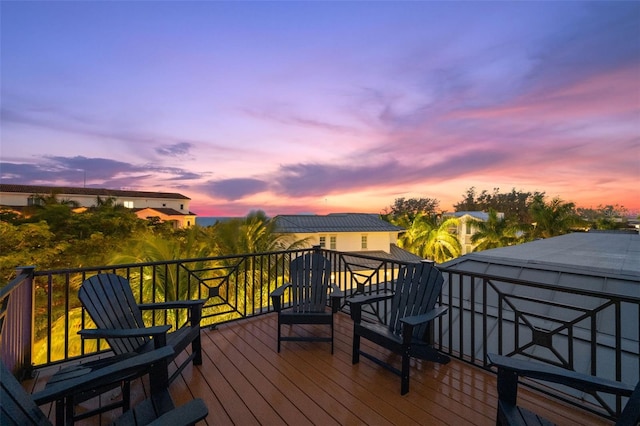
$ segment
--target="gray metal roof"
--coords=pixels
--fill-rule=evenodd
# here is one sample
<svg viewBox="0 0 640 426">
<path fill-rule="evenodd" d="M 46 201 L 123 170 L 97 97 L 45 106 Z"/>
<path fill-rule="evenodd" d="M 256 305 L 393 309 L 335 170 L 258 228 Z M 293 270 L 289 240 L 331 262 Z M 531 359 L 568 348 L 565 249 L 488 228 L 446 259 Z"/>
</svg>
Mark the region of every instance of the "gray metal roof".
<svg viewBox="0 0 640 426">
<path fill-rule="evenodd" d="M 590 290 L 634 297 L 640 296 L 640 237 L 639 233 L 589 232 L 587 233 L 573 233 L 557 237 L 535 241 L 519 245 L 471 253 L 443 264 L 440 266 L 457 270 L 501 276 L 571 288 L 575 287 Z"/>
<path fill-rule="evenodd" d="M 443 216 L 454 217 L 459 218 L 468 215 L 482 221 L 487 221 L 489 216 L 490 215 L 486 212 L 482 211 L 460 211 L 456 212 L 447 212 L 443 213 Z"/>
<path fill-rule="evenodd" d="M 327 215 L 279 215 L 274 218 L 276 225 L 277 232 L 284 233 L 306 233 L 341 232 L 400 232 L 405 230 L 403 228 L 393 225 L 381 219 L 378 214 L 354 213 L 335 213 Z"/>
<path fill-rule="evenodd" d="M 571 234 L 517 245 L 468 254 L 440 265 L 446 275 L 457 271 L 482 274 L 493 277 L 487 287 L 481 279 L 465 287 L 462 299 L 469 304 L 471 287 L 475 288 L 477 294 L 487 291 L 487 307 L 477 306 L 476 310 L 486 309 L 487 336 L 473 348 L 477 357 L 483 356 L 482 344 L 490 352 L 497 352 L 506 348 L 512 349 L 517 340 L 519 349 L 529 342 L 535 343 L 524 352 L 557 363 L 561 356 L 574 361 L 573 370 L 592 375 L 592 362 L 597 362 L 597 376 L 615 379 L 616 328 L 620 326 L 621 364 L 624 382 L 636 383 L 638 375 L 638 344 L 639 328 L 637 303 L 632 302 L 640 297 L 640 237 L 639 233 L 609 232 L 590 232 Z M 564 334 L 555 331 L 549 342 L 535 342 L 533 331 L 563 330 L 564 325 L 576 323 L 571 332 L 575 338 L 571 353 Z M 444 299 L 453 298 L 451 329 L 461 328 L 458 304 L 463 305 L 458 290 L 444 288 L 443 295 Z M 499 324 L 501 320 L 506 329 L 513 325 L 513 318 L 507 313 L 518 307 L 518 328 L 520 337 L 516 338 L 514 332 L 501 334 Z M 597 357 L 593 360 L 589 342 L 594 329 L 597 334 Z M 545 288 L 510 283 L 508 278 L 550 286 Z M 596 312 L 594 325 L 587 320 L 579 321 L 584 312 Z M 608 295 L 612 297 L 630 298 L 631 302 L 608 305 L 610 299 Z M 502 306 L 507 314 L 501 318 L 497 316 L 498 306 Z M 614 319 L 615 310 L 619 310 L 620 325 Z M 509 301 L 511 307 L 505 307 L 505 300 Z M 504 299 L 497 299 L 498 291 Z M 547 345 L 553 346 L 554 353 Z M 570 291 L 557 291 L 562 288 Z"/>
</svg>

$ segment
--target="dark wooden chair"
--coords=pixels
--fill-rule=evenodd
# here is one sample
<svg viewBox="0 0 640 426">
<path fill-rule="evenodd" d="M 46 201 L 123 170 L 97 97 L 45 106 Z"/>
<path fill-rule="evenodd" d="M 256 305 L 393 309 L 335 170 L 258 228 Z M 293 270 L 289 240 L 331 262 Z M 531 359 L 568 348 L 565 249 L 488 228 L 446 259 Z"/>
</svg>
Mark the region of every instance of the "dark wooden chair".
<svg viewBox="0 0 640 426">
<path fill-rule="evenodd" d="M 331 265 L 330 261 L 319 252 L 305 254 L 292 260 L 290 264 L 290 283 L 286 283 L 276 289 L 270 294 L 273 306 L 278 315 L 277 349 L 280 353 L 281 341 L 314 341 L 331 342 L 331 351 L 333 355 L 333 339 L 334 335 L 333 316 L 339 310 L 341 298 L 343 294 L 336 285 L 330 285 Z M 325 324 L 330 326 L 330 337 L 316 336 L 282 336 L 281 327 L 285 324 L 289 325 L 300 324 Z M 289 289 L 290 304 L 283 303 L 287 293 Z M 331 301 L 331 308 L 327 309 L 328 297 Z"/>
<path fill-rule="evenodd" d="M 176 356 L 191 345 L 191 353 L 180 365 L 176 371 L 169 377 L 167 369 L 151 379 L 162 387 L 164 382 L 171 383 L 191 360 L 194 365 L 202 365 L 200 326 L 201 312 L 206 299 L 196 300 L 175 301 L 147 304 L 136 304 L 128 279 L 115 274 L 105 273 L 93 276 L 84 281 L 77 296 L 98 329 L 85 329 L 78 332 L 84 338 L 105 338 L 116 356 L 125 356 L 132 353 L 141 353 L 167 345 L 173 348 Z M 142 310 L 175 309 L 185 309 L 189 310 L 188 322 L 176 330 L 169 332 L 171 327 L 167 325 L 148 327 L 143 323 Z"/>
<path fill-rule="evenodd" d="M 128 279 L 114 274 L 106 273 L 93 276 L 84 281 L 79 291 L 78 296 L 84 307 L 98 328 L 80 330 L 81 338 L 106 339 L 115 355 L 91 361 L 62 369 L 51 377 L 46 387 L 55 386 L 136 355 L 166 346 L 172 349 L 173 356 L 166 359 L 151 372 L 150 377 L 151 390 L 166 388 L 192 360 L 194 365 L 202 364 L 200 330 L 201 311 L 205 300 L 176 301 L 150 304 L 136 304 Z M 93 411 L 76 414 L 73 410 L 73 404 L 67 404 L 67 416 L 75 420 L 79 420 L 119 407 L 126 411 L 129 407 L 129 397 L 130 379 L 124 378 L 119 382 L 113 381 L 103 386 L 94 386 L 79 394 L 75 394 L 74 403 L 80 403 L 118 386 L 122 387 L 122 399 Z M 178 329 L 169 333 L 171 326 L 167 325 L 146 327 L 142 317 L 142 310 L 151 309 L 181 309 L 189 309 L 188 322 Z M 191 344 L 191 352 L 169 378 L 168 370 L 169 363 Z"/>
<path fill-rule="evenodd" d="M 173 350 L 167 347 L 128 358 L 74 379 L 48 387 L 44 390 L 30 395 L 2 362 L 0 374 L 0 425 L 52 425 L 50 421 L 38 406 L 55 401 L 57 408 L 60 401 L 67 401 L 72 405 L 74 395 L 85 392 L 94 387 L 109 383 L 119 377 L 139 376 L 149 371 L 154 363 L 160 362 L 173 355 Z M 167 389 L 165 388 L 116 419 L 115 425 L 192 425 L 208 416 L 208 410 L 202 399 L 195 399 L 176 409 Z M 74 419 L 61 417 L 56 407 L 57 425 L 72 424 Z"/>
<path fill-rule="evenodd" d="M 493 354 L 489 354 L 488 359 L 491 365 L 497 367 L 498 371 L 497 387 L 498 391 L 498 404 L 496 425 L 551 425 L 552 423 L 531 411 L 517 405 L 518 377 L 526 377 L 559 384 L 567 386 L 593 394 L 598 392 L 630 397 L 615 424 L 617 426 L 637 426 L 640 421 L 640 381 L 635 387 L 627 384 L 583 374 L 551 365 L 545 364 Z"/>
<path fill-rule="evenodd" d="M 360 354 L 401 377 L 401 394 L 406 394 L 409 390 L 410 366 L 410 358 L 417 358 L 445 364 L 450 358 L 431 347 L 430 322 L 448 311 L 445 307 L 435 307 L 443 285 L 443 277 L 439 270 L 429 261 L 404 266 L 399 271 L 394 292 L 384 292 L 368 295 L 358 295 L 347 299 L 351 312 L 351 316 L 354 322 L 352 364 L 358 363 Z M 401 370 L 360 349 L 360 338 L 367 339 L 402 356 Z M 389 318 L 388 325 L 363 320 L 363 305 L 384 301 L 391 298 L 391 308 L 388 314 Z"/>
</svg>

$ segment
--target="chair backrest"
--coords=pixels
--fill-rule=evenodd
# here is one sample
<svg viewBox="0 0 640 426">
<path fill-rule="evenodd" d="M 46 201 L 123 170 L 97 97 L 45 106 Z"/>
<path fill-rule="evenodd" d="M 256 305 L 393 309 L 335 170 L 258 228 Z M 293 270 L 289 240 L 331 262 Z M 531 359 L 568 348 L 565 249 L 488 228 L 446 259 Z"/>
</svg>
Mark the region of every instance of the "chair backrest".
<svg viewBox="0 0 640 426">
<path fill-rule="evenodd" d="M 79 291 L 78 297 L 86 310 L 98 328 L 103 329 L 132 329 L 143 328 L 144 324 L 141 312 L 133 296 L 129 281 L 125 278 L 115 274 L 106 273 L 93 276 L 83 282 Z M 139 337 L 135 338 L 110 338 L 106 340 L 115 354 L 120 354 L 134 352 L 148 341 L 149 337 Z"/>
<path fill-rule="evenodd" d="M 35 403 L 32 398 L 4 364 L 0 361 L 0 424 L 5 425 L 9 425 L 13 424 L 20 425 L 51 425 L 51 423 L 41 410 Z"/>
<path fill-rule="evenodd" d="M 315 252 L 305 254 L 291 261 L 290 266 L 290 275 L 292 306 L 294 312 L 304 313 L 305 312 L 321 312 L 325 310 L 330 283 L 331 267 L 330 261 L 320 253 Z"/>
<path fill-rule="evenodd" d="M 389 330 L 396 334 L 400 334 L 402 329 L 401 319 L 408 316 L 424 314 L 430 311 L 434 308 L 443 286 L 444 279 L 440 271 L 430 262 L 420 262 L 402 267 L 399 271 L 391 306 L 389 324 Z M 417 338 L 423 338 L 429 324 L 425 324 L 418 327 L 414 328 L 413 336 Z"/>
</svg>

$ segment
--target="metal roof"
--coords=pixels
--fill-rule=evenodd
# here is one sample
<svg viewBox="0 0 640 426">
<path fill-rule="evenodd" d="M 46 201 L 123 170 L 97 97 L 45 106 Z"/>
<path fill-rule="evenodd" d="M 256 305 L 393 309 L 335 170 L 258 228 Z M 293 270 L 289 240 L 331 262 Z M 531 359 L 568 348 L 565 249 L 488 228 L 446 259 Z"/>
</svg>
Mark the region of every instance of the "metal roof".
<svg viewBox="0 0 640 426">
<path fill-rule="evenodd" d="M 355 213 L 336 213 L 327 215 L 279 215 L 274 218 L 276 225 L 277 232 L 284 233 L 311 233 L 334 232 L 403 232 L 404 228 L 399 227 L 383 220 L 377 214 Z"/>
<path fill-rule="evenodd" d="M 522 280 L 571 288 L 577 288 L 633 297 L 640 297 L 640 235 L 636 233 L 610 232 L 589 232 L 585 233 L 573 233 L 557 237 L 535 241 L 519 245 L 494 249 L 472 253 L 442 264 L 442 268 L 513 278 Z"/>
<path fill-rule="evenodd" d="M 574 361 L 573 370 L 592 375 L 592 362 L 596 362 L 598 376 L 616 379 L 615 363 L 610 361 L 617 357 L 615 339 L 620 326 L 621 364 L 625 381 L 636 383 L 638 372 L 638 338 L 639 334 L 638 310 L 635 302 L 615 304 L 615 310 L 619 310 L 620 324 L 614 322 L 614 307 L 607 305 L 610 297 L 637 300 L 640 296 L 640 237 L 639 233 L 609 232 L 570 233 L 569 234 L 523 244 L 468 254 L 440 265 L 445 275 L 458 271 L 481 274 L 492 277 L 491 282 L 502 294 L 503 299 L 499 299 L 489 289 L 486 312 L 487 335 L 482 339 L 488 352 L 497 352 L 512 346 L 517 339 L 519 349 L 531 342 L 535 343 L 526 350 L 527 354 L 558 363 L 560 356 Z M 513 319 L 501 318 L 494 314 L 507 298 L 513 307 L 517 305 L 519 338 L 512 334 L 500 334 L 499 321 L 509 326 Z M 575 321 L 572 332 L 577 342 L 571 355 L 561 332 L 554 332 L 547 342 L 535 342 L 534 331 L 558 330 Z M 457 303 L 461 303 L 455 289 L 449 290 L 444 288 L 442 297 L 454 299 L 454 307 L 449 315 L 453 315 L 452 328 L 461 327 Z M 597 334 L 597 358 L 593 360 L 588 342 L 594 329 Z M 578 320 L 584 312 L 597 312 L 594 324 Z M 549 286 L 545 288 L 509 283 L 508 278 Z M 463 300 L 469 301 L 471 286 L 466 286 Z M 476 344 L 474 351 L 478 357 L 483 356 L 482 348 Z M 477 292 L 483 286 L 481 281 L 474 284 Z M 559 287 L 570 291 L 558 291 Z M 530 326 L 525 326 L 524 317 Z M 554 352 L 546 346 L 551 345 Z"/>
<path fill-rule="evenodd" d="M 450 217 L 454 217 L 459 218 L 467 215 L 479 220 L 483 221 L 487 221 L 489 216 L 490 215 L 486 212 L 482 211 L 460 211 L 456 212 L 447 212 L 443 213 L 443 216 Z"/>
</svg>

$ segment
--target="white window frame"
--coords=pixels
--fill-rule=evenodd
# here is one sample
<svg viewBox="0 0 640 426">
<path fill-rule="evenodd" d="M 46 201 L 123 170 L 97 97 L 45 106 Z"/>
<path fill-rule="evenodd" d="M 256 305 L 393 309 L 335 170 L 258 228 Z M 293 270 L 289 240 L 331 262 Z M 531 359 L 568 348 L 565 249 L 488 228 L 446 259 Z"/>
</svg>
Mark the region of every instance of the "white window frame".
<svg viewBox="0 0 640 426">
<path fill-rule="evenodd" d="M 337 236 L 335 235 L 331 235 L 330 238 L 330 247 L 328 247 L 332 250 L 336 250 L 337 248 Z"/>
</svg>

